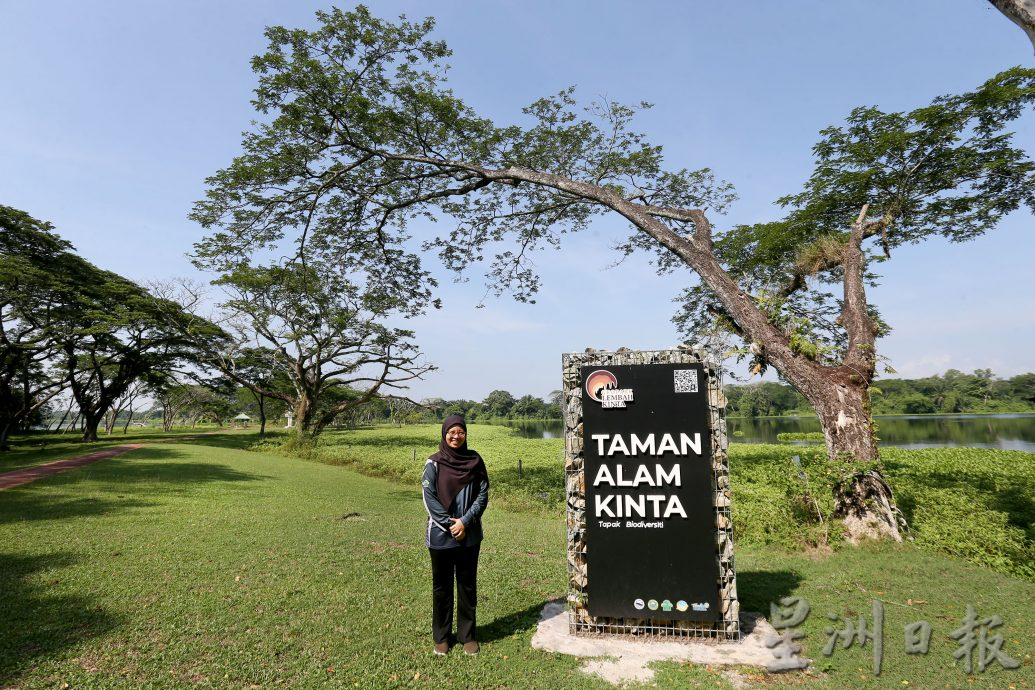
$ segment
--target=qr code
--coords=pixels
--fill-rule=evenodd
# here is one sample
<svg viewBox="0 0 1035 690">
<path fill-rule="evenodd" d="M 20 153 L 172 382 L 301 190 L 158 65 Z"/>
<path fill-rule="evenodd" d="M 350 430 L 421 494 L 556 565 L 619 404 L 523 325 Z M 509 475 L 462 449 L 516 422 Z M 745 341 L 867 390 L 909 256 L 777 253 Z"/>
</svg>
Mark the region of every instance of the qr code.
<svg viewBox="0 0 1035 690">
<path fill-rule="evenodd" d="M 677 393 L 698 393 L 698 375 L 696 370 L 691 369 L 689 370 L 674 370 L 674 391 Z"/>
</svg>

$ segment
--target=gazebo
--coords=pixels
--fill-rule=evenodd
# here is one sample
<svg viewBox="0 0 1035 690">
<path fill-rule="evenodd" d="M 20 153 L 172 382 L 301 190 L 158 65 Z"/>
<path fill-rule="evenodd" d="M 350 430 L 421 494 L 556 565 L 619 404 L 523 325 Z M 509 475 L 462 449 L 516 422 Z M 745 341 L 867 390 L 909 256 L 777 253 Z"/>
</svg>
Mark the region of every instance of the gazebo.
<svg viewBox="0 0 1035 690">
<path fill-rule="evenodd" d="M 242 413 L 232 418 L 235 424 L 235 428 L 247 428 L 251 418 L 247 414 Z"/>
</svg>

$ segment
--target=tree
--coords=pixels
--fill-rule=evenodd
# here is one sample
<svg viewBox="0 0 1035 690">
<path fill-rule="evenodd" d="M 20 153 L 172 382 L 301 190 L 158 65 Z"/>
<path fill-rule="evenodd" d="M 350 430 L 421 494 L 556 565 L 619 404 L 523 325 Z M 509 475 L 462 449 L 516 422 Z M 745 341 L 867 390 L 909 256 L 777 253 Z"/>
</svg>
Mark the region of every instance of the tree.
<svg viewBox="0 0 1035 690">
<path fill-rule="evenodd" d="M 555 390 L 550 392 L 546 399 L 546 403 L 545 413 L 548 418 L 555 419 L 561 419 L 563 415 L 563 410 L 565 403 L 563 391 L 559 390 Z"/>
<path fill-rule="evenodd" d="M 171 431 L 178 420 L 183 423 L 188 417 L 190 408 L 195 405 L 201 387 L 181 382 L 174 377 L 170 377 L 161 384 L 152 388 L 156 402 L 161 406 L 162 422 L 162 427 L 165 432 Z"/>
<path fill-rule="evenodd" d="M 826 128 L 814 149 L 817 167 L 801 192 L 779 199 L 788 214 L 781 220 L 714 233 L 709 212 L 721 212 L 734 197 L 730 185 L 716 181 L 708 169 L 665 169 L 661 149 L 630 127 L 637 108 L 604 101 L 579 111 L 572 89 L 536 101 L 523 110 L 527 125 L 500 126 L 478 115 L 444 85 L 448 47 L 428 38 L 434 21 L 388 23 L 360 8 L 319 13 L 315 31 L 268 28 L 269 50 L 252 61 L 259 78 L 254 103 L 263 119 L 243 140 L 244 153 L 210 179 L 206 198 L 195 206 L 194 216 L 237 250 L 290 235 L 296 243 L 347 248 L 373 243 L 372 264 L 389 273 L 398 261 L 403 271 L 420 273 L 420 259 L 404 231 L 413 218 L 451 216 L 457 225 L 424 244 L 458 272 L 490 252 L 488 279 L 498 292 L 510 291 L 520 300 L 532 300 L 539 280 L 528 258 L 539 247 L 559 244 L 564 233 L 584 229 L 596 214 L 617 213 L 634 231 L 621 249 L 653 251 L 661 272 L 690 267 L 701 281 L 687 290 L 679 323 L 691 334 L 725 327 L 751 348 L 757 371 L 771 365 L 813 405 L 819 415 L 830 457 L 844 468 L 834 499 L 851 536 L 880 533 L 898 538 L 891 493 L 875 463 L 879 457 L 870 418 L 868 390 L 877 360 L 875 340 L 886 328 L 865 294 L 876 266 L 898 246 L 940 236 L 956 242 L 978 237 L 1019 206 L 1035 207 L 1033 164 L 1013 145 L 1005 128 L 1035 97 L 1035 71 L 1015 68 L 994 77 L 971 93 L 936 98 L 930 105 L 904 114 L 857 107 L 843 126 Z M 839 297 L 825 291 L 829 285 L 839 285 Z M 510 242 L 492 256 L 495 242 Z"/>
<path fill-rule="evenodd" d="M 517 418 L 540 418 L 545 417 L 545 405 L 542 399 L 529 394 L 521 397 L 515 401 L 510 411 L 511 416 Z"/>
<path fill-rule="evenodd" d="M 261 348 L 244 348 L 238 351 L 232 362 L 235 382 L 243 380 L 250 381 L 255 387 L 242 386 L 236 398 L 246 407 L 252 407 L 252 411 L 260 420 L 259 436 L 264 437 L 268 414 L 279 418 L 287 409 L 286 402 L 282 399 L 272 398 L 260 391 L 265 390 L 276 390 L 287 393 L 291 390 L 291 381 L 284 366 L 278 366 L 280 356 L 273 349 Z"/>
<path fill-rule="evenodd" d="M 742 416 L 751 417 L 762 417 L 770 415 L 772 408 L 772 401 L 769 395 L 769 390 L 763 386 L 757 385 L 746 386 L 739 398 L 738 403 L 738 411 Z"/>
<path fill-rule="evenodd" d="M 222 331 L 213 324 L 186 312 L 176 303 L 154 296 L 138 285 L 116 274 L 99 269 L 83 262 L 89 269 L 79 285 L 79 308 L 64 325 L 64 331 L 59 338 L 63 353 L 62 362 L 72 394 L 83 418 L 85 441 L 97 441 L 97 428 L 105 413 L 118 398 L 139 379 L 169 373 L 177 367 L 200 361 L 199 342 L 222 338 Z"/>
<path fill-rule="evenodd" d="M 1010 388 L 1011 394 L 1018 399 L 1026 402 L 1035 404 L 1035 373 L 1025 373 L 1010 378 L 1008 381 Z"/>
<path fill-rule="evenodd" d="M 493 390 L 482 402 L 483 407 L 487 416 L 503 418 L 508 416 L 516 401 L 512 394 L 504 390 Z"/>
<path fill-rule="evenodd" d="M 98 268 L 75 254 L 71 245 L 54 234 L 51 226 L 14 209 L 0 207 L 4 255 L 3 270 L 4 346 L 0 356 L 6 372 L 20 372 L 22 408 L 39 405 L 67 385 L 82 418 L 83 440 L 97 441 L 97 429 L 106 412 L 135 382 L 193 358 L 192 338 L 208 338 L 219 331 L 210 323 L 191 317 L 175 303 L 155 297 L 140 286 L 116 274 Z M 12 379 L 8 375 L 0 375 L 0 397 Z"/>
<path fill-rule="evenodd" d="M 145 395 L 148 387 L 148 380 L 137 380 L 131 385 L 117 398 L 113 402 L 104 415 L 104 429 L 106 435 L 111 435 L 120 415 L 126 413 L 123 429 L 124 434 L 128 431 L 128 427 L 132 420 L 134 412 L 134 403 L 141 397 Z"/>
<path fill-rule="evenodd" d="M 211 238 L 198 244 L 198 265 L 228 269 L 214 283 L 225 287 L 230 295 L 220 306 L 230 314 L 229 323 L 237 338 L 209 356 L 209 360 L 228 376 L 262 396 L 282 400 L 293 408 L 296 433 L 307 438 L 318 433 L 337 417 L 365 404 L 383 389 L 399 388 L 434 368 L 420 361 L 419 351 L 410 343 L 411 331 L 384 326 L 381 322 L 390 312 L 419 311 L 422 304 L 408 285 L 389 286 L 379 276 L 362 286 L 342 271 L 341 260 L 333 264 L 313 256 L 316 252 L 303 248 L 298 259 L 266 266 L 253 266 L 244 261 L 227 264 L 227 249 L 220 238 Z M 268 374 L 254 359 L 261 352 L 270 353 Z M 291 386 L 274 385 L 278 374 L 287 377 Z"/>
<path fill-rule="evenodd" d="M 36 220 L 23 211 L 0 205 L 0 450 L 8 450 L 7 438 L 11 429 L 24 428 L 31 416 L 65 388 L 64 378 L 53 366 L 57 351 L 53 327 L 63 306 L 69 299 L 69 286 L 65 279 L 70 244 L 58 237 L 50 224 Z"/>
</svg>

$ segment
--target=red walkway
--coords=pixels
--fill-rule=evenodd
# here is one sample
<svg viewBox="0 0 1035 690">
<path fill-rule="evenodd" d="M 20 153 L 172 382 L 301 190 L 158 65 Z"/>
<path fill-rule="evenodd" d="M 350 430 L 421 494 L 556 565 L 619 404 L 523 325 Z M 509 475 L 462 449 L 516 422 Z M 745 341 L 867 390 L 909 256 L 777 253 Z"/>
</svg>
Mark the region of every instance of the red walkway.
<svg viewBox="0 0 1035 690">
<path fill-rule="evenodd" d="M 99 451 L 85 455 L 10 472 L 0 475 L 0 490 L 10 488 L 28 483 L 42 477 L 47 476 L 95 462 L 117 456 L 141 447 L 143 444 L 125 444 L 110 449 Z"/>
</svg>

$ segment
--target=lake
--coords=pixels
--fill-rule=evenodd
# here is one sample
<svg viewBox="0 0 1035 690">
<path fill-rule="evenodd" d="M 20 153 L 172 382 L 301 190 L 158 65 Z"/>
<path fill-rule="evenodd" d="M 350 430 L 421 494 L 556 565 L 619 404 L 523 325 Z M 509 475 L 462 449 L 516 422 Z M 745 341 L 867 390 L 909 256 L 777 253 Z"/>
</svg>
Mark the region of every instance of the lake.
<svg viewBox="0 0 1035 690">
<path fill-rule="evenodd" d="M 913 449 L 936 447 L 968 447 L 1018 450 L 1035 453 L 1035 414 L 1006 414 L 1002 415 L 932 415 L 876 417 L 880 445 Z M 756 419 L 727 418 L 727 426 L 730 443 L 778 443 L 777 434 L 789 432 L 819 432 L 820 428 L 817 418 L 784 417 Z M 514 421 L 508 424 L 518 430 L 521 436 L 528 438 L 563 438 L 563 422 L 556 421 Z M 744 434 L 733 435 L 738 431 Z"/>
</svg>

